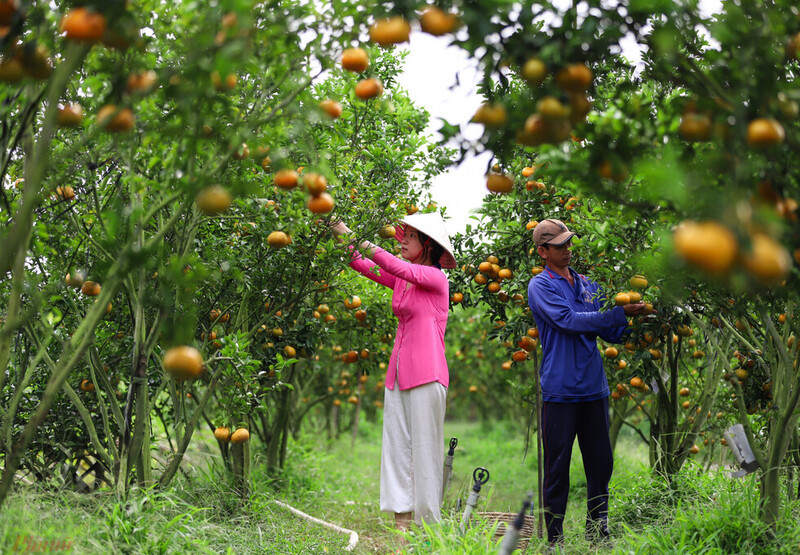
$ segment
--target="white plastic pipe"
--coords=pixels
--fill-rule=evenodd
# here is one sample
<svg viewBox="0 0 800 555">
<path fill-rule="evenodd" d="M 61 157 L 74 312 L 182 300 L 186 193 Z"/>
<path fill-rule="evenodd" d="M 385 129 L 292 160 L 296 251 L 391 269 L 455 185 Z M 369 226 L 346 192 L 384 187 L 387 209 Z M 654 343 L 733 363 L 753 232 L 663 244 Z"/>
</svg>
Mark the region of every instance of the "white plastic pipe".
<svg viewBox="0 0 800 555">
<path fill-rule="evenodd" d="M 330 523 L 314 517 L 286 504 L 276 500 L 273 500 L 273 502 L 300 517 L 340 533 L 349 534 L 349 542 L 345 549 L 347 551 L 352 551 L 358 542 L 359 538 L 357 532 L 337 526 L 337 525 Z"/>
</svg>

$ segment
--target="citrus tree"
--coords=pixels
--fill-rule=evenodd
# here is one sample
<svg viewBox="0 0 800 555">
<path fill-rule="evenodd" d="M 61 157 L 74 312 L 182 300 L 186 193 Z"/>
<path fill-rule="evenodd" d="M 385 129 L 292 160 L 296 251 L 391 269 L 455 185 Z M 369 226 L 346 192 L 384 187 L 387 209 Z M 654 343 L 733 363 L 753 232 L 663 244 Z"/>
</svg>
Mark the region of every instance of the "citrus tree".
<svg viewBox="0 0 800 555">
<path fill-rule="evenodd" d="M 498 163 L 486 178 L 489 191 L 522 195 L 517 173 L 520 148 L 537 161 L 549 181 L 571 187 L 573 196 L 581 197 L 600 232 L 590 255 L 609 254 L 611 229 L 639 227 L 642 251 L 617 252 L 605 270 L 599 265 L 591 275 L 608 278 L 614 272 L 624 280 L 642 272 L 658 290 L 657 321 L 651 324 L 654 344 L 638 354 L 636 369 L 643 386 L 658 386 L 652 417 L 660 421 L 652 433 L 668 474 L 680 465 L 713 405 L 718 377 L 731 362 L 733 345 L 751 363 L 773 398 L 780 396 L 784 404 L 772 402 L 738 374 L 737 406 L 745 428 L 757 426 L 750 443 L 762 443 L 762 516 L 768 524 L 777 518 L 779 498 L 778 479 L 796 428 L 797 389 L 792 331 L 771 324 L 776 315 L 786 313 L 786 327 L 796 326 L 790 317 L 797 300 L 796 266 L 800 261 L 794 152 L 798 110 L 796 86 L 798 21 L 789 2 L 744 5 L 724 2 L 719 15 L 701 15 L 696 3 L 652 1 L 609 7 L 599 2 L 502 4 L 494 1 L 463 7 L 464 31 L 453 41 L 480 59 L 484 72 L 483 91 L 487 100 L 473 119 L 485 126 L 485 134 L 476 142 L 465 141 L 456 126 L 444 127 L 448 136 L 461 139 L 462 152 L 492 150 Z M 672 335 L 687 324 L 703 332 L 705 359 L 672 343 Z M 698 365 L 705 369 L 705 381 L 694 390 L 701 395 L 688 403 L 696 415 L 682 414 L 681 391 Z M 641 48 L 642 65 L 635 71 L 623 57 L 620 42 L 625 34 Z M 585 211 L 576 222 L 578 232 L 592 231 Z M 730 321 L 733 313 L 743 329 L 754 329 L 755 340 Z M 765 416 L 754 420 L 751 413 L 769 405 Z"/>
<path fill-rule="evenodd" d="M 335 245 L 325 223 L 332 211 L 370 236 L 416 203 L 421 184 L 447 161 L 443 149 L 424 150 L 426 115 L 392 90 L 399 66 L 392 53 L 359 49 L 356 66 L 342 52 L 359 44 L 359 25 L 368 15 L 350 5 L 337 14 L 311 6 L 274 6 L 249 2 L 227 2 L 212 8 L 194 3 L 76 3 L 55 12 L 41 2 L 3 2 L 2 62 L 4 139 L 2 203 L 3 232 L 2 271 L 3 326 L 0 339 L 3 474 L 0 497 L 5 497 L 21 464 L 46 479 L 60 460 L 77 458 L 87 447 L 109 472 L 118 491 L 124 494 L 134 475 L 141 484 L 153 482 L 150 415 L 158 415 L 171 447 L 158 481 L 168 485 L 201 420 L 213 426 L 224 450 L 231 441 L 231 467 L 246 486 L 250 429 L 263 437 L 271 464 L 279 465 L 288 427 L 286 406 L 292 383 L 305 381 L 297 358 L 311 357 L 336 320 L 314 317 L 313 306 L 339 295 L 338 274 L 347 254 Z M 70 422 L 65 434 L 49 433 Z"/>
</svg>

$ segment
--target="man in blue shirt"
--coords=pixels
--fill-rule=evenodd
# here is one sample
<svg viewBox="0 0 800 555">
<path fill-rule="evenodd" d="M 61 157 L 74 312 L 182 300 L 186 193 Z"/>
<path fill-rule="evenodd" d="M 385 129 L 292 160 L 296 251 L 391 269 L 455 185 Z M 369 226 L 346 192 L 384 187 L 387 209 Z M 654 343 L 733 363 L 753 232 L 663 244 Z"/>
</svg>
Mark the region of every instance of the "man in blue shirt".
<svg viewBox="0 0 800 555">
<path fill-rule="evenodd" d="M 646 314 L 644 302 L 617 307 L 605 312 L 599 312 L 604 300 L 598 284 L 579 274 L 570 267 L 572 232 L 560 220 L 548 219 L 539 223 L 533 230 L 533 241 L 546 264 L 546 269 L 531 280 L 528 289 L 528 301 L 538 328 L 543 354 L 540 372 L 543 403 L 540 422 L 543 445 L 543 497 L 549 542 L 554 549 L 563 539 L 563 521 L 569 490 L 569 469 L 573 443 L 577 436 L 584 463 L 587 482 L 587 539 L 596 543 L 607 539 L 608 486 L 613 466 L 613 456 L 609 436 L 608 397 L 610 393 L 597 343 L 598 336 L 608 343 L 619 343 L 626 329 L 628 316 Z"/>
</svg>

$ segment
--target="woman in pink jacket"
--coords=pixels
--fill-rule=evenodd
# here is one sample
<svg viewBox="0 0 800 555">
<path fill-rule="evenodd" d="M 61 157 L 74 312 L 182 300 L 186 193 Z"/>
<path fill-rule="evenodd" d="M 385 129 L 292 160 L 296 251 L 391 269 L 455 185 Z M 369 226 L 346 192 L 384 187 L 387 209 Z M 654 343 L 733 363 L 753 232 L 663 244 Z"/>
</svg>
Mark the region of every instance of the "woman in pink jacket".
<svg viewBox="0 0 800 555">
<path fill-rule="evenodd" d="M 440 521 L 442 470 L 445 450 L 443 428 L 449 375 L 445 354 L 444 338 L 449 308 L 449 282 L 442 269 L 456 266 L 442 217 L 432 213 L 411 215 L 404 219 L 395 236 L 401 244 L 403 261 L 368 241 L 361 242 L 360 248 L 370 260 L 366 259 L 354 248 L 350 266 L 366 277 L 393 290 L 392 309 L 399 322 L 385 380 L 384 418 L 381 463 L 380 502 L 382 512 L 394 512 L 397 528 L 406 529 L 413 518 L 417 524 Z M 340 221 L 331 228 L 336 235 L 350 234 L 348 227 Z"/>
</svg>

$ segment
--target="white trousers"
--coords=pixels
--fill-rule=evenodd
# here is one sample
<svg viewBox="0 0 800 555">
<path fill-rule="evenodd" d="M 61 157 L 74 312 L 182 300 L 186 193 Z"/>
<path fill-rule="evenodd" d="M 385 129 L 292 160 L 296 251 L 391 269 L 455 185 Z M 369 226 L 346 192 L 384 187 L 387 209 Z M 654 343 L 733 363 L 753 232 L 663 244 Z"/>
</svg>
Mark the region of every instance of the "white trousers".
<svg viewBox="0 0 800 555">
<path fill-rule="evenodd" d="M 407 390 L 401 391 L 396 381 L 393 390 L 385 388 L 383 433 L 380 486 L 380 506 L 382 511 L 397 513 L 414 512 L 416 524 L 438 522 L 441 518 L 440 511 L 444 456 L 444 422 L 447 390 L 441 383 L 433 382 Z"/>
</svg>

